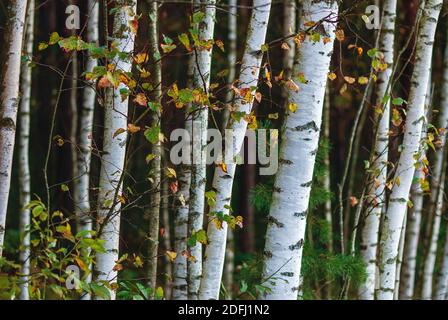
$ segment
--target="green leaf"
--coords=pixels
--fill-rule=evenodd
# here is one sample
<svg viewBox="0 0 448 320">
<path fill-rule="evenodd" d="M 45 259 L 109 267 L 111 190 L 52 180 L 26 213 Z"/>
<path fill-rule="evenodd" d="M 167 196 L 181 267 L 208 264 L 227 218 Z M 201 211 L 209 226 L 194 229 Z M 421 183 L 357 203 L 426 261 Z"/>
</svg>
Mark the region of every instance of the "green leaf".
<svg viewBox="0 0 448 320">
<path fill-rule="evenodd" d="M 205 13 L 200 11 L 196 12 L 195 12 L 192 17 L 192 23 L 195 24 L 200 23 L 205 17 Z"/>
<path fill-rule="evenodd" d="M 99 297 L 105 300 L 110 300 L 110 298 L 111 298 L 109 289 L 107 288 L 103 285 L 99 285 L 95 283 L 91 283 L 91 288 L 95 296 Z"/>
<path fill-rule="evenodd" d="M 150 143 L 155 144 L 159 141 L 160 129 L 159 125 L 154 127 L 152 127 L 145 130 L 144 135 L 145 137 Z"/>
</svg>

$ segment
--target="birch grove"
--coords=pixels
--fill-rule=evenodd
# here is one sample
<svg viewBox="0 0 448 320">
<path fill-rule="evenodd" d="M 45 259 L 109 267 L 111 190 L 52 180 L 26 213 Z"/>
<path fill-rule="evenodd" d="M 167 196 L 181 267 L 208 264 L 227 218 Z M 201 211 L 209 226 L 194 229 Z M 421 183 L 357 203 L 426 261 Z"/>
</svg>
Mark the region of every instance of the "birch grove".
<svg viewBox="0 0 448 320">
<path fill-rule="evenodd" d="M 369 200 L 372 204 L 366 215 L 362 232 L 361 254 L 367 266 L 367 279 L 363 286 L 361 286 L 359 294 L 361 299 L 369 300 L 373 300 L 375 291 L 376 259 L 381 215 L 384 207 L 386 186 L 388 170 L 388 155 L 389 133 L 390 111 L 390 99 L 385 103 L 383 103 L 384 98 L 388 95 L 393 68 L 394 54 L 394 39 L 397 1 L 389 0 L 384 3 L 383 9 L 381 30 L 380 31 L 379 50 L 383 53 L 385 63 L 387 63 L 387 69 L 379 75 L 376 92 L 377 98 L 376 105 L 382 109 L 377 118 L 377 135 L 375 143 L 373 168 L 374 176 L 371 183 L 371 197 Z"/>
<path fill-rule="evenodd" d="M 442 4 L 442 1 L 427 1 L 425 4 L 417 38 L 416 59 L 412 76 L 406 121 L 406 130 L 404 134 L 403 147 L 394 178 L 394 184 L 385 216 L 382 231 L 380 245 L 381 249 L 380 266 L 380 287 L 378 293 L 378 299 L 385 300 L 392 300 L 394 290 L 399 241 L 401 235 L 404 216 L 408 205 L 409 194 L 414 173 L 415 156 L 419 150 L 421 130 L 425 119 L 424 106 L 430 72 L 430 66 L 436 27 Z"/>
<path fill-rule="evenodd" d="M 270 300 L 448 300 L 447 148 L 448 120 L 448 20 L 442 0 L 377 1 L 325 0 L 206 0 L 26 1 L 6 0 L 0 3 L 0 151 L 0 300 L 145 300 L 151 309 L 163 308 L 164 316 L 211 317 L 220 313 L 245 317 L 275 315 L 284 308 L 270 308 Z M 214 307 L 204 307 L 205 302 L 189 300 L 264 300 L 263 304 L 214 302 Z M 184 300 L 171 309 L 167 300 Z"/>
</svg>

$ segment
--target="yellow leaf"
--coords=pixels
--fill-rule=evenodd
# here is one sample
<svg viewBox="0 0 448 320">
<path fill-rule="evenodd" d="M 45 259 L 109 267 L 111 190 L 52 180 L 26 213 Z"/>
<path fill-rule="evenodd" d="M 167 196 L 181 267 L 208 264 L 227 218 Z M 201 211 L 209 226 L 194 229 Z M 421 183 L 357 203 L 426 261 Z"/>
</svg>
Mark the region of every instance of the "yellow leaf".
<svg viewBox="0 0 448 320">
<path fill-rule="evenodd" d="M 131 133 L 135 133 L 140 131 L 141 129 L 140 127 L 130 123 L 129 125 L 128 123 L 128 131 Z"/>
<path fill-rule="evenodd" d="M 297 111 L 297 104 L 292 102 L 290 102 L 288 107 L 291 112 L 294 113 Z"/>
<path fill-rule="evenodd" d="M 359 77 L 358 79 L 358 83 L 362 85 L 366 85 L 368 83 L 369 79 L 366 77 Z"/>
<path fill-rule="evenodd" d="M 142 64 L 148 62 L 149 58 L 148 54 L 146 53 L 138 53 L 134 58 L 135 63 L 138 64 Z"/>
<path fill-rule="evenodd" d="M 356 79 L 352 77 L 346 76 L 345 75 L 344 79 L 347 83 L 351 84 L 355 83 Z"/>
<path fill-rule="evenodd" d="M 172 168 L 168 167 L 167 169 L 167 173 L 166 173 L 169 178 L 176 178 L 177 176 L 176 171 Z"/>
<path fill-rule="evenodd" d="M 114 138 L 123 133 L 127 131 L 126 130 L 122 128 L 117 129 L 115 132 L 114 131 L 113 138 Z"/>
<path fill-rule="evenodd" d="M 177 253 L 172 251 L 166 251 L 166 253 L 165 253 L 167 257 L 168 257 L 171 262 L 172 262 L 176 259 L 177 255 Z"/>
<path fill-rule="evenodd" d="M 334 81 L 337 77 L 337 75 L 333 72 L 329 73 L 328 76 L 329 80 Z"/>
<path fill-rule="evenodd" d="M 345 34 L 343 29 L 339 29 L 335 31 L 336 36 L 337 40 L 341 42 L 345 40 Z"/>
</svg>

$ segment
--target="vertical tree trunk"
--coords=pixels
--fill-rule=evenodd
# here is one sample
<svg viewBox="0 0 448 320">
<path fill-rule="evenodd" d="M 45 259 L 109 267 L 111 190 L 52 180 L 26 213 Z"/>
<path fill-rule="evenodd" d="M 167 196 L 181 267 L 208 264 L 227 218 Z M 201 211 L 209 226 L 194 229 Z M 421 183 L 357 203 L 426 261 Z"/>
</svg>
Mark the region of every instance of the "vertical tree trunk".
<svg viewBox="0 0 448 320">
<path fill-rule="evenodd" d="M 79 126 L 79 130 L 77 134 L 77 160 L 74 165 L 77 165 L 76 175 L 74 175 L 74 197 L 75 209 L 77 220 L 77 231 L 83 231 L 92 230 L 92 221 L 89 190 L 91 157 L 91 152 L 93 129 L 94 112 L 96 97 L 95 82 L 90 82 L 83 90 L 83 98 Z M 99 46 L 99 4 L 98 0 L 89 0 L 87 7 L 88 12 L 87 31 L 87 41 Z M 89 56 L 87 60 L 86 70 L 91 73 L 98 64 L 97 60 Z M 93 275 L 89 274 L 84 281 L 89 283 Z M 86 294 L 81 298 L 84 300 L 90 300 L 90 295 Z M 90 237 L 89 233 L 86 237 Z"/>
<path fill-rule="evenodd" d="M 359 287 L 359 298 L 365 300 L 373 300 L 375 291 L 375 279 L 377 260 L 378 236 L 381 216 L 384 206 L 388 167 L 389 126 L 390 118 L 390 99 L 385 105 L 382 101 L 390 89 L 390 79 L 392 75 L 394 56 L 394 40 L 397 0 L 386 0 L 383 7 L 382 26 L 380 33 L 379 49 L 384 55 L 384 60 L 388 64 L 388 68 L 380 74 L 378 78 L 376 94 L 377 98 L 376 105 L 381 107 L 382 113 L 376 118 L 377 128 L 377 135 L 373 152 L 374 160 L 372 167 L 372 172 L 378 172 L 377 176 L 372 177 L 369 202 L 371 204 L 367 210 L 365 218 L 364 226 L 362 230 L 361 244 L 360 249 L 364 262 L 367 266 L 366 270 L 367 274 L 366 282 Z"/>
<path fill-rule="evenodd" d="M 163 238 L 163 251 L 172 250 L 171 240 L 170 217 L 170 199 L 168 183 L 166 179 L 162 184 L 162 189 L 161 212 L 161 223 L 164 229 Z M 172 280 L 172 264 L 168 257 L 165 256 L 165 258 L 163 261 L 163 269 L 162 271 L 164 275 L 164 293 L 166 298 L 168 299 L 171 297 L 172 291 L 171 278 Z"/>
<path fill-rule="evenodd" d="M 206 153 L 208 126 L 208 105 L 194 105 L 195 115 L 193 130 L 193 163 L 191 176 L 190 197 L 189 228 L 189 235 L 201 230 L 203 226 L 205 203 L 206 169 Z M 193 72 L 193 88 L 201 89 L 204 93 L 208 93 L 211 73 L 212 53 L 212 49 L 208 49 L 199 45 L 194 48 L 195 61 Z M 198 300 L 200 282 L 202 274 L 202 244 L 197 243 L 189 249 L 191 249 L 191 254 L 196 260 L 188 260 L 188 298 L 191 300 Z M 200 42 L 205 42 L 213 40 L 215 24 L 216 8 L 216 0 L 195 0 L 195 7 L 204 13 L 204 18 L 198 25 L 199 33 L 198 37 Z"/>
<path fill-rule="evenodd" d="M 118 258 L 119 246 L 120 216 L 121 204 L 117 197 L 121 194 L 124 171 L 127 136 L 126 131 L 114 137 L 117 130 L 127 128 L 128 99 L 121 100 L 120 89 L 126 88 L 124 84 L 120 83 L 119 87 L 113 90 L 113 96 L 107 97 L 105 109 L 105 123 L 102 162 L 99 186 L 98 206 L 99 234 L 104 243 L 105 253 L 98 253 L 95 268 L 97 280 L 111 282 L 117 280 L 117 271 L 113 269 Z M 114 40 L 117 44 L 117 49 L 121 52 L 129 53 L 133 51 L 135 35 L 129 27 L 136 14 L 136 2 L 121 0 L 116 3 L 119 7 L 114 18 Z M 126 60 L 119 60 L 113 61 L 117 69 L 126 72 L 131 72 L 132 63 L 129 56 Z M 115 292 L 111 290 L 111 298 L 115 300 Z"/>
<path fill-rule="evenodd" d="M 177 254 L 173 267 L 173 279 L 172 300 L 185 300 L 188 298 L 187 271 L 187 261 L 186 256 L 182 253 L 187 250 L 188 224 L 188 219 L 190 196 L 191 172 L 191 165 L 187 164 L 183 164 L 178 177 L 179 185 L 179 190 L 177 198 L 177 206 L 174 221 L 174 249 Z M 192 89 L 193 83 L 193 71 L 195 60 L 193 55 L 191 55 L 188 62 L 187 81 L 187 87 Z M 189 137 L 192 137 L 193 128 L 193 120 L 190 118 L 188 113 L 186 113 L 185 128 Z"/>
<path fill-rule="evenodd" d="M 283 61 L 284 79 L 290 79 L 294 62 L 295 50 L 295 43 L 293 37 L 288 37 L 296 32 L 297 15 L 296 0 L 284 0 L 283 13 L 283 36 L 288 38 L 285 41 L 289 48 L 283 51 Z M 282 97 L 287 100 L 288 93 L 286 87 L 282 87 Z"/>
<path fill-rule="evenodd" d="M 296 54 L 293 81 L 299 84 L 298 73 L 303 73 L 308 83 L 301 85 L 300 92 L 289 91 L 289 100 L 298 106 L 297 112 L 288 111 L 279 158 L 279 169 L 276 176 L 265 244 L 263 276 L 264 284 L 271 289 L 261 299 L 281 299 L 296 300 L 299 288 L 301 264 L 310 193 L 322 119 L 323 106 L 328 73 L 333 49 L 334 35 L 338 13 L 338 1 L 322 1 L 304 0 L 302 4 L 302 16 L 300 20 L 301 31 L 306 29 L 305 23 L 310 21 L 321 22 L 320 28 L 328 37 L 326 41 L 313 42 L 308 34 Z"/>
<path fill-rule="evenodd" d="M 31 187 L 30 180 L 29 147 L 30 123 L 31 92 L 32 84 L 32 68 L 27 64 L 32 61 L 34 36 L 34 28 L 35 0 L 28 0 L 27 14 L 26 19 L 26 32 L 25 43 L 23 53 L 26 57 L 26 62 L 22 64 L 20 86 L 22 95 L 19 108 L 20 117 L 19 119 L 20 127 L 18 143 L 19 168 L 19 192 L 20 208 L 19 231 L 22 238 L 22 248 L 19 254 L 19 259 L 22 274 L 20 286 L 20 290 L 19 300 L 29 300 L 28 283 L 30 271 L 30 233 L 28 232 L 30 223 L 30 210 L 26 207 L 30 202 L 30 191 Z"/>
<path fill-rule="evenodd" d="M 5 30 L 4 35 L 5 40 L 3 45 L 5 54 L 2 58 L 3 64 L 1 76 L 0 93 L 0 112 L 1 116 L 0 125 L 0 257 L 2 257 L 4 236 L 6 229 L 5 225 L 10 187 L 13 155 L 14 148 L 19 97 L 20 68 L 21 62 L 22 44 L 23 40 L 27 2 L 22 0 L 11 0 L 8 12 L 8 19 Z"/>
<path fill-rule="evenodd" d="M 154 289 L 156 288 L 157 268 L 157 263 L 159 239 L 160 200 L 161 178 L 161 144 L 159 140 L 158 142 L 152 145 L 152 154 L 155 156 L 150 165 L 151 176 L 153 180 L 152 185 L 153 186 L 149 201 L 150 208 L 148 214 L 149 218 L 148 249 L 148 265 L 147 274 L 149 287 Z M 161 84 L 162 80 L 161 67 L 161 62 L 158 56 L 159 48 L 158 21 L 158 2 L 152 1 L 148 1 L 149 27 L 149 47 L 150 57 L 149 61 L 150 65 L 149 70 L 151 74 L 151 84 L 153 88 L 152 97 L 153 102 L 160 106 L 162 97 L 162 89 Z M 152 114 L 152 126 L 160 126 L 161 113 L 160 109 Z"/>
<path fill-rule="evenodd" d="M 405 239 L 405 232 L 407 225 L 407 218 L 406 214 L 404 219 L 403 226 L 403 230 L 401 234 L 399 245 L 399 249 L 397 261 L 396 272 L 395 286 L 394 293 L 394 300 L 398 300 L 399 299 L 401 271 L 402 269 L 402 264 L 404 251 Z"/>
<path fill-rule="evenodd" d="M 399 242 L 402 230 L 403 221 L 408 203 L 409 194 L 415 170 L 415 156 L 419 150 L 421 132 L 425 117 L 424 109 L 425 102 L 424 98 L 427 91 L 436 26 L 442 5 L 443 0 L 430 0 L 426 2 L 420 25 L 416 51 L 416 59 L 413 74 L 406 121 L 406 129 L 404 135 L 403 147 L 394 178 L 394 184 L 385 216 L 380 244 L 380 287 L 378 293 L 378 300 L 392 300 L 393 298 Z M 398 178 L 400 182 L 396 183 Z"/>
<path fill-rule="evenodd" d="M 327 84 L 324 106 L 323 125 L 323 130 L 324 138 L 330 143 L 330 128 L 331 106 L 331 101 L 330 90 Z M 329 237 L 328 249 L 331 254 L 333 251 L 333 223 L 331 203 L 331 199 L 327 199 L 324 204 L 324 218 L 328 225 L 329 231 L 328 239 Z M 324 163 L 327 172 L 324 178 L 323 187 L 324 185 L 325 190 L 331 190 L 331 174 L 330 155 L 329 153 L 325 156 Z"/>
<path fill-rule="evenodd" d="M 445 195 L 444 190 L 445 179 L 446 173 L 446 157 L 444 156 L 445 152 L 444 153 L 445 148 L 439 149 L 435 156 L 442 158 L 442 170 L 441 174 L 437 178 L 439 185 L 436 192 L 437 194 L 437 198 L 433 221 L 432 229 L 428 252 L 426 258 L 424 262 L 423 279 L 422 295 L 422 299 L 426 300 L 430 300 L 432 298 L 433 288 L 433 276 L 435 267 L 439 234 Z"/>
<path fill-rule="evenodd" d="M 74 192 L 75 210 L 77 214 L 78 231 L 87 230 L 92 230 L 92 218 L 90 215 L 90 208 L 89 185 L 90 177 L 91 147 L 93 124 L 94 110 L 96 98 L 95 83 L 92 82 L 83 89 L 83 98 L 77 140 L 79 149 L 77 163 L 77 175 L 74 182 Z M 87 41 L 99 45 L 99 4 L 98 0 L 89 0 L 87 10 L 88 10 L 87 33 Z M 86 71 L 91 72 L 98 64 L 97 60 L 91 57 L 87 58 Z"/>
<path fill-rule="evenodd" d="M 263 53 L 261 49 L 265 41 L 271 5 L 271 0 L 254 0 L 251 20 L 248 31 L 248 36 L 245 50 L 242 61 L 239 82 L 237 87 L 239 90 L 246 89 L 257 86 Z M 208 231 L 208 244 L 206 248 L 203 267 L 203 277 L 201 283 L 199 296 L 201 300 L 210 299 L 218 299 L 221 280 L 222 276 L 225 253 L 227 230 L 227 224 L 224 222 L 221 229 L 217 229 L 214 223 L 209 218 Z M 226 173 L 221 166 L 215 168 L 213 183 L 214 190 L 217 190 L 216 201 L 210 209 L 210 213 L 222 212 L 228 215 L 234 177 L 237 164 L 233 163 L 226 163 Z M 233 131 L 232 142 L 232 146 L 230 151 L 233 155 L 237 155 L 241 149 L 247 127 L 247 123 L 243 118 L 239 121 L 232 121 L 228 127 Z M 235 97 L 235 107 L 238 112 L 250 114 L 252 106 L 252 102 L 249 103 L 245 102 L 244 98 L 239 95 Z"/>
<path fill-rule="evenodd" d="M 229 70 L 228 81 L 229 86 L 234 82 L 236 75 L 237 47 L 237 18 L 238 10 L 237 5 L 237 0 L 229 0 L 228 17 L 228 36 L 227 59 L 228 68 Z M 234 238 L 234 230 L 230 229 L 228 231 L 226 251 L 225 262 L 224 281 L 224 285 L 227 291 L 227 298 L 232 300 L 234 264 L 234 251 L 235 247 Z M 227 125 L 230 112 L 227 107 L 223 112 L 221 127 L 222 133 Z M 234 92 L 229 87 L 227 92 L 226 103 L 233 104 Z"/>
</svg>

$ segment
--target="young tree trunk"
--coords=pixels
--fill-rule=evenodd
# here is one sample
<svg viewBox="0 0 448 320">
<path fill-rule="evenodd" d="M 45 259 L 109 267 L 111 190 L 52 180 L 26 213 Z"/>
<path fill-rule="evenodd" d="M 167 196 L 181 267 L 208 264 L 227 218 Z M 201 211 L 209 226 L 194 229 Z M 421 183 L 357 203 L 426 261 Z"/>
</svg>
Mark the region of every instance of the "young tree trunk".
<svg viewBox="0 0 448 320">
<path fill-rule="evenodd" d="M 113 90 L 113 95 L 108 95 L 105 107 L 105 121 L 102 162 L 99 185 L 98 207 L 99 235 L 104 242 L 105 253 L 97 253 L 95 269 L 97 280 L 111 282 L 117 280 L 117 271 L 113 269 L 118 258 L 119 248 L 120 214 L 121 204 L 118 198 L 122 190 L 122 179 L 124 172 L 127 132 L 114 136 L 118 130 L 127 128 L 128 99 L 121 100 L 120 89 L 126 88 L 124 84 L 120 83 L 119 87 Z M 114 40 L 117 44 L 117 49 L 121 52 L 129 53 L 133 51 L 135 35 L 129 27 L 136 14 L 136 2 L 121 0 L 116 2 L 118 7 L 114 19 Z M 113 61 L 117 69 L 126 72 L 131 72 L 132 64 L 130 57 L 125 60 L 119 60 Z M 115 292 L 111 290 L 111 298 L 115 300 Z"/>
<path fill-rule="evenodd" d="M 25 43 L 23 53 L 26 57 L 26 62 L 22 64 L 20 84 L 21 98 L 19 110 L 20 115 L 19 119 L 20 127 L 18 143 L 19 171 L 19 191 L 20 209 L 19 230 L 22 241 L 22 248 L 19 253 L 19 261 L 21 266 L 20 291 L 19 300 L 29 300 L 28 282 L 30 271 L 30 233 L 28 232 L 30 223 L 30 210 L 26 208 L 31 199 L 30 194 L 31 185 L 30 180 L 29 149 L 30 121 L 31 94 L 32 82 L 32 68 L 27 64 L 32 61 L 34 36 L 34 22 L 35 0 L 28 0 L 28 4 L 26 20 L 26 32 Z"/>
<path fill-rule="evenodd" d="M 154 157 L 150 164 L 150 169 L 152 180 L 152 190 L 149 201 L 150 208 L 148 214 L 149 219 L 148 248 L 148 266 L 147 270 L 148 286 L 154 289 L 156 288 L 158 251 L 159 243 L 159 233 L 160 203 L 161 199 L 160 195 L 161 181 L 161 144 L 160 141 L 152 145 L 152 153 Z M 153 88 L 151 99 L 155 103 L 161 105 L 162 93 L 161 81 L 162 83 L 161 62 L 157 55 L 159 51 L 158 16 L 158 2 L 154 1 L 148 1 L 149 28 L 149 66 L 149 70 L 151 74 L 151 84 Z M 157 112 L 152 113 L 152 126 L 160 126 L 161 113 L 159 108 Z"/>
<path fill-rule="evenodd" d="M 390 78 L 392 74 L 394 58 L 394 40 L 397 0 L 386 0 L 383 7 L 382 26 L 380 33 L 379 49 L 384 55 L 384 59 L 388 66 L 386 70 L 379 74 L 378 78 L 376 94 L 377 98 L 376 105 L 382 107 L 382 113 L 376 118 L 377 128 L 377 135 L 373 154 L 374 160 L 372 167 L 372 172 L 378 172 L 377 176 L 373 177 L 371 182 L 369 203 L 371 204 L 368 208 L 363 227 L 360 247 L 361 255 L 367 267 L 366 268 L 367 277 L 366 282 L 361 285 L 358 292 L 360 299 L 367 300 L 373 300 L 375 291 L 375 278 L 377 262 L 377 258 L 378 237 L 381 215 L 384 207 L 385 197 L 385 188 L 387 180 L 388 166 L 389 127 L 390 117 L 390 100 L 385 104 L 381 101 L 387 96 L 390 86 Z"/>
<path fill-rule="evenodd" d="M 290 36 L 296 32 L 297 15 L 296 0 L 284 0 L 283 13 L 283 36 L 288 38 L 285 41 L 289 48 L 283 51 L 283 63 L 284 79 L 290 79 L 294 62 L 295 50 L 295 45 L 294 38 Z M 287 92 L 286 87 L 282 87 L 282 96 L 286 101 L 288 94 L 288 90 Z"/>
<path fill-rule="evenodd" d="M 331 106 L 331 101 L 330 90 L 327 84 L 324 106 L 323 125 L 323 133 L 326 140 L 330 143 L 330 128 Z M 324 204 L 324 217 L 328 225 L 329 231 L 328 239 L 329 237 L 328 249 L 331 254 L 333 251 L 333 221 L 331 203 L 331 199 L 327 199 Z M 331 190 L 331 174 L 330 155 L 329 153 L 325 156 L 324 163 L 325 167 L 327 171 L 324 180 L 323 185 L 326 190 Z"/>
<path fill-rule="evenodd" d="M 301 85 L 301 90 L 297 92 L 290 90 L 289 95 L 290 101 L 298 106 L 297 112 L 288 111 L 279 158 L 279 169 L 276 176 L 265 244 L 263 276 L 264 285 L 272 289 L 260 298 L 267 299 L 281 299 L 296 300 L 299 288 L 302 254 L 310 194 L 316 155 L 318 147 L 326 85 L 334 42 L 334 33 L 338 16 L 338 1 L 322 1 L 304 0 L 302 4 L 302 16 L 300 20 L 300 30 L 306 29 L 305 23 L 310 21 L 321 22 L 320 28 L 328 37 L 326 41 L 313 42 L 308 35 L 296 54 L 293 77 L 294 82 L 299 83 L 298 75 L 301 71 L 307 80 L 306 84 Z"/>
<path fill-rule="evenodd" d="M 92 221 L 89 190 L 91 157 L 91 152 L 93 129 L 94 112 L 96 97 L 95 82 L 90 82 L 83 90 L 83 98 L 79 126 L 79 130 L 77 134 L 77 146 L 76 150 L 77 160 L 75 164 L 77 166 L 76 175 L 74 175 L 74 197 L 75 209 L 77 220 L 77 231 L 85 231 L 92 230 Z M 87 41 L 99 46 L 99 4 L 98 0 L 89 0 L 87 7 L 88 12 L 87 31 Z M 97 60 L 89 56 L 86 65 L 86 71 L 91 72 L 98 64 Z M 85 280 L 86 284 L 91 282 L 92 274 L 88 274 Z M 84 300 L 90 300 L 90 295 L 86 294 L 81 298 Z M 86 237 L 90 237 L 89 233 Z"/>
<path fill-rule="evenodd" d="M 205 201 L 206 173 L 206 152 L 209 114 L 207 105 L 194 105 L 195 115 L 193 114 L 195 126 L 193 126 L 193 161 L 191 177 L 190 194 L 189 231 L 190 236 L 203 228 Z M 204 93 L 208 93 L 210 82 L 212 55 L 212 49 L 208 49 L 197 45 L 194 49 L 195 60 L 193 72 L 193 88 L 201 89 Z M 188 260 L 188 298 L 191 300 L 198 300 L 200 282 L 202 274 L 202 244 L 197 243 L 190 248 L 191 254 L 196 260 Z M 204 42 L 213 40 L 215 24 L 216 8 L 216 0 L 195 0 L 195 6 L 197 10 L 204 13 L 204 19 L 198 24 L 199 34 L 199 41 Z"/>
<path fill-rule="evenodd" d="M 6 229 L 6 218 L 10 188 L 13 154 L 14 148 L 19 97 L 19 92 L 21 57 L 27 2 L 22 0 L 11 0 L 8 12 L 8 18 L 4 32 L 4 36 L 5 40 L 3 44 L 5 54 L 2 58 L 3 64 L 2 71 L 0 75 L 1 80 L 0 89 L 0 112 L 1 116 L 0 123 L 0 257 L 2 257 L 4 236 Z"/>
<path fill-rule="evenodd" d="M 398 300 L 399 299 L 401 271 L 402 269 L 402 264 L 404 251 L 405 239 L 405 232 L 407 225 L 407 218 L 406 214 L 404 219 L 403 226 L 403 230 L 401 234 L 399 245 L 399 249 L 397 261 L 396 271 L 396 275 L 394 293 L 394 300 Z"/>
<path fill-rule="evenodd" d="M 173 266 L 173 276 L 172 299 L 175 300 L 185 300 L 188 298 L 187 271 L 187 260 L 183 252 L 187 251 L 188 223 L 188 219 L 190 196 L 191 170 L 191 165 L 187 164 L 183 164 L 178 177 L 179 189 L 177 200 L 177 206 L 174 221 L 174 249 L 177 254 Z M 187 87 L 192 89 L 193 81 L 194 55 L 191 55 L 188 62 L 187 81 Z M 185 129 L 188 133 L 188 137 L 192 137 L 193 127 L 193 121 L 187 112 L 185 123 Z"/>
<path fill-rule="evenodd" d="M 448 44 L 446 49 L 445 49 L 444 66 L 443 89 L 442 93 L 441 110 L 439 121 L 439 128 L 445 128 L 445 132 L 442 132 L 440 139 L 441 142 L 440 149 L 437 150 L 437 160 L 435 170 L 436 172 L 438 170 L 440 156 L 439 153 L 445 153 L 445 158 L 442 157 L 440 161 L 443 165 L 446 161 L 446 155 L 448 147 L 446 145 L 447 136 L 448 132 Z M 448 231 L 447 234 L 444 250 L 441 269 L 440 270 L 440 275 L 438 279 L 436 291 L 434 298 L 438 300 L 444 300 L 448 290 Z M 438 183 L 439 187 L 439 192 L 443 193 L 443 188 L 444 182 L 443 178 L 439 178 L 440 183 Z M 433 189 L 436 186 L 432 186 Z M 444 149 L 444 151 L 440 151 Z"/>
<path fill-rule="evenodd" d="M 92 230 L 92 218 L 90 214 L 90 206 L 89 185 L 90 177 L 91 147 L 93 124 L 94 110 L 96 98 L 95 83 L 93 81 L 83 89 L 83 97 L 79 127 L 77 139 L 78 144 L 77 173 L 74 183 L 74 195 L 75 209 L 77 216 L 77 221 L 78 231 L 88 230 Z M 99 45 L 99 4 L 98 0 L 89 0 L 87 10 L 88 10 L 87 33 L 87 41 Z M 86 71 L 91 72 L 98 64 L 97 60 L 89 56 L 86 65 Z"/>
<path fill-rule="evenodd" d="M 437 198 L 433 222 L 431 237 L 428 252 L 424 264 L 423 276 L 422 299 L 426 300 L 430 300 L 432 298 L 433 288 L 433 277 L 435 266 L 437 254 L 437 248 L 440 229 L 441 220 L 445 194 L 444 193 L 444 188 L 446 172 L 446 157 L 444 156 L 445 152 L 444 153 L 445 148 L 437 150 L 436 156 L 442 158 L 442 170 L 440 174 L 437 179 L 439 183 L 436 193 L 437 193 Z"/>
<path fill-rule="evenodd" d="M 237 86 L 238 90 L 249 89 L 257 86 L 263 53 L 261 49 L 265 41 L 271 5 L 271 0 L 254 0 L 251 20 L 248 31 L 248 36 L 245 50 L 242 61 L 239 82 Z M 208 244 L 206 248 L 203 267 L 203 277 L 201 283 L 199 296 L 201 300 L 212 299 L 218 299 L 221 280 L 222 276 L 225 253 L 227 230 L 227 224 L 224 222 L 221 229 L 218 229 L 210 217 L 208 227 Z M 229 215 L 229 208 L 236 165 L 233 161 L 226 161 L 226 173 L 221 166 L 216 167 L 213 180 L 213 187 L 216 192 L 216 202 L 210 208 L 210 213 L 222 212 Z M 243 118 L 239 121 L 232 121 L 229 126 L 233 133 L 232 138 L 232 146 L 230 152 L 234 155 L 238 154 L 242 146 L 247 127 L 247 123 Z M 252 107 L 252 103 L 247 103 L 239 94 L 235 98 L 235 108 L 238 112 L 250 114 Z"/>
<path fill-rule="evenodd" d="M 172 250 L 171 240 L 170 215 L 170 199 L 168 183 L 166 179 L 162 184 L 162 189 L 161 212 L 161 224 L 164 228 L 163 239 L 163 249 L 166 253 L 167 250 Z M 164 261 L 163 259 L 162 271 L 164 275 L 164 293 L 166 298 L 169 299 L 172 293 L 172 286 L 171 282 L 172 276 L 172 263 L 166 255 Z"/>
<path fill-rule="evenodd" d="M 408 203 L 409 194 L 415 170 L 415 155 L 418 154 L 422 127 L 425 120 L 425 95 L 427 91 L 436 26 L 442 5 L 443 0 L 430 0 L 426 2 L 420 25 L 416 51 L 416 59 L 413 74 L 406 121 L 406 129 L 404 135 L 403 147 L 394 178 L 394 184 L 385 216 L 380 244 L 380 287 L 378 293 L 378 300 L 392 300 L 393 298 L 399 242 L 402 230 L 403 221 Z"/>
<path fill-rule="evenodd" d="M 237 5 L 237 0 L 229 0 L 228 17 L 228 38 L 227 57 L 227 61 L 229 72 L 228 77 L 228 81 L 229 86 L 234 82 L 236 74 L 237 48 L 237 18 L 238 10 Z M 235 247 L 234 238 L 234 230 L 229 229 L 228 231 L 226 251 L 224 278 L 223 276 L 224 285 L 227 291 L 227 299 L 232 299 L 234 264 L 234 251 Z M 229 109 L 226 108 L 223 112 L 223 117 L 221 121 L 221 130 L 223 133 L 228 123 L 228 119 L 230 114 Z M 226 103 L 233 104 L 234 92 L 229 88 L 228 88 Z"/>
<path fill-rule="evenodd" d="M 416 264 L 418 243 L 420 232 L 423 204 L 423 191 L 421 187 L 420 180 L 426 178 L 422 168 L 420 168 L 415 171 L 414 180 L 417 181 L 412 184 L 411 199 L 413 206 L 408 212 L 408 221 L 406 229 L 405 247 L 403 257 L 402 273 L 401 277 L 400 296 L 400 300 L 411 300 L 414 295 L 414 290 L 416 271 Z"/>
</svg>

